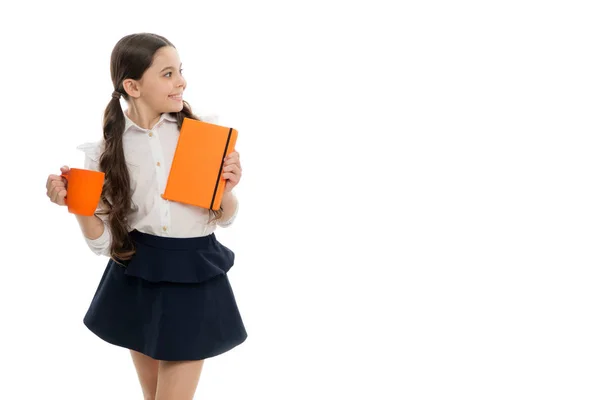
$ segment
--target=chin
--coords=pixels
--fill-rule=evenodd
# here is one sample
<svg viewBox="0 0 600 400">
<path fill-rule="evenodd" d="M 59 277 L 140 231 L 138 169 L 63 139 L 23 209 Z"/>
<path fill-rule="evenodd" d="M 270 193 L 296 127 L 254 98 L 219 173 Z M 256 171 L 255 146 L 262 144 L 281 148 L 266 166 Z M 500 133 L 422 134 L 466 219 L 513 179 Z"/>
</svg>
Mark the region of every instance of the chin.
<svg viewBox="0 0 600 400">
<path fill-rule="evenodd" d="M 174 112 L 174 113 L 182 111 L 184 104 L 182 100 L 179 105 L 174 105 L 176 106 L 171 105 L 169 113 L 170 112 Z"/>
</svg>

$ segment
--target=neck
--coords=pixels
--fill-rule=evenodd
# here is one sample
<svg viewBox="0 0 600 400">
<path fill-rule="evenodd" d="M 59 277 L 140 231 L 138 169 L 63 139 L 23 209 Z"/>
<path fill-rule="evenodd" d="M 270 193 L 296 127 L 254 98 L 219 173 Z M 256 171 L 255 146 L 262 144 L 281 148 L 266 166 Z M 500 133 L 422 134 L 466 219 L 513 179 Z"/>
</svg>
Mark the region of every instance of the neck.
<svg viewBox="0 0 600 400">
<path fill-rule="evenodd" d="M 132 120 L 135 124 L 144 129 L 150 129 L 159 121 L 161 114 L 155 112 L 151 110 L 147 107 L 141 104 L 137 104 L 134 102 L 130 102 L 126 113 L 128 118 Z"/>
</svg>

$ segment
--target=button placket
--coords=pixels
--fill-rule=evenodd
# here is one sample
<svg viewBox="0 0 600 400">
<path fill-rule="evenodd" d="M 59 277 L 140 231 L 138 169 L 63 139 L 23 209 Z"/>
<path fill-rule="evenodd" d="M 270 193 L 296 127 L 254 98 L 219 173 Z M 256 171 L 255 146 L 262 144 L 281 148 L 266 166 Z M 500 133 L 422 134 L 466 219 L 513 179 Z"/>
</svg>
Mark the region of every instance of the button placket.
<svg viewBox="0 0 600 400">
<path fill-rule="evenodd" d="M 171 224 L 170 211 L 170 204 L 168 200 L 162 198 L 162 193 L 164 190 L 166 183 L 166 172 L 162 166 L 164 164 L 162 147 L 160 143 L 160 136 L 157 131 L 150 131 L 148 134 L 150 141 L 150 147 L 155 163 L 156 172 L 155 174 L 156 178 L 158 202 L 160 210 L 161 227 L 160 228 L 163 233 L 168 233 Z"/>
</svg>

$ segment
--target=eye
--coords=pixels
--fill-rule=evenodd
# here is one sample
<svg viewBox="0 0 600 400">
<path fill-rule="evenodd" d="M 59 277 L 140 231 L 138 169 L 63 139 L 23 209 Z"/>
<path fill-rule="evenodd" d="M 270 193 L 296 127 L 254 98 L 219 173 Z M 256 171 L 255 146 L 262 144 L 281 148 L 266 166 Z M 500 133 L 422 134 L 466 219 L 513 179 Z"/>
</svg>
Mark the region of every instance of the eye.
<svg viewBox="0 0 600 400">
<path fill-rule="evenodd" d="M 164 75 L 166 77 L 170 77 L 172 76 L 172 72 L 169 72 Z M 183 69 L 180 69 L 179 72 L 181 75 L 183 71 Z"/>
</svg>

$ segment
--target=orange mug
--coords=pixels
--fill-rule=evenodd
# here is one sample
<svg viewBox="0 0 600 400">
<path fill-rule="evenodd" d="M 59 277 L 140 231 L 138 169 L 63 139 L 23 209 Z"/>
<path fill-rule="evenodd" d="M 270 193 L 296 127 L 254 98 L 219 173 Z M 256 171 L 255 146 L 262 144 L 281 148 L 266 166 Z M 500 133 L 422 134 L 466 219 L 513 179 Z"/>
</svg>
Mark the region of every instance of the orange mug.
<svg viewBox="0 0 600 400">
<path fill-rule="evenodd" d="M 61 174 L 61 177 L 66 178 L 67 182 L 67 194 L 65 201 L 69 212 L 77 215 L 90 216 L 94 215 L 100 200 L 105 176 L 104 172 L 83 169 L 71 168 L 68 173 Z"/>
</svg>

